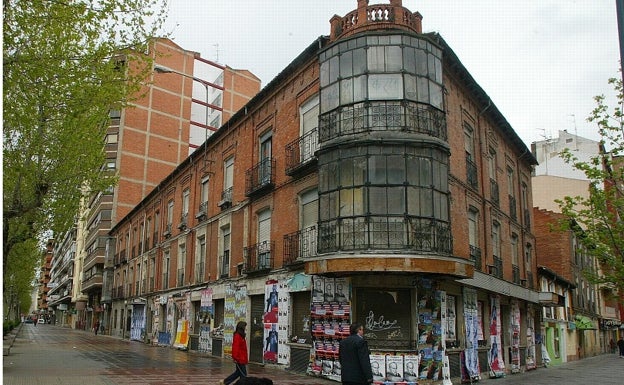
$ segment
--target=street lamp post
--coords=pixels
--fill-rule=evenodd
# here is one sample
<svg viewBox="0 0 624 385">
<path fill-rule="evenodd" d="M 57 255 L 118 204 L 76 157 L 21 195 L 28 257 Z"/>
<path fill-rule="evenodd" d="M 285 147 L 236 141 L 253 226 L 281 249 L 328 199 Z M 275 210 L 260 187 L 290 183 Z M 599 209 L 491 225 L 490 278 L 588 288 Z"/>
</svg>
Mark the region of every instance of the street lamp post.
<svg viewBox="0 0 624 385">
<path fill-rule="evenodd" d="M 181 76 L 189 78 L 203 85 L 205 89 L 205 106 L 206 110 L 205 115 L 205 140 L 206 142 L 208 137 L 209 121 L 209 108 L 220 110 L 222 111 L 221 107 L 211 105 L 209 102 L 209 87 L 215 88 L 223 91 L 224 87 L 182 72 L 180 72 L 164 66 L 156 64 L 154 67 L 155 72 L 164 74 L 171 73 L 177 74 Z"/>
</svg>

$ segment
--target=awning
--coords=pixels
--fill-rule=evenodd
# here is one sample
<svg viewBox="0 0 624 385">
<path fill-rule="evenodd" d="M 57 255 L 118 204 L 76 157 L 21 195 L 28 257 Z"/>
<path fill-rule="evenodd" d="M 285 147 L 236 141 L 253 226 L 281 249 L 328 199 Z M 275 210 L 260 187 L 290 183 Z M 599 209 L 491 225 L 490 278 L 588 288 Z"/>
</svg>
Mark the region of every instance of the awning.
<svg viewBox="0 0 624 385">
<path fill-rule="evenodd" d="M 578 314 L 575 318 L 575 323 L 578 330 L 596 330 L 596 326 L 594 324 L 592 320 L 587 317 L 583 316 L 578 316 Z"/>
</svg>

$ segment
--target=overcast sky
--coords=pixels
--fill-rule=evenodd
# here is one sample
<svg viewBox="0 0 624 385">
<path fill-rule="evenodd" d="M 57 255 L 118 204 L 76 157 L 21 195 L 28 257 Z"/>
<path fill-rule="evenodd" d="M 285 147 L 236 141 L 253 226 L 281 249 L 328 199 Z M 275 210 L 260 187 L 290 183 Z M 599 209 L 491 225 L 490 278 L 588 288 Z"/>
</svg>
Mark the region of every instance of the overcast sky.
<svg viewBox="0 0 624 385">
<path fill-rule="evenodd" d="M 592 139 L 598 139 L 595 125 L 585 121 L 595 105 L 593 97 L 602 93 L 614 102 L 613 91 L 607 82 L 610 77 L 619 77 L 619 49 L 615 0 L 403 0 L 403 7 L 423 14 L 423 32 L 439 32 L 475 79 L 490 97 L 527 145 L 546 136 L 556 137 L 560 129 Z M 166 30 L 182 48 L 198 52 L 205 58 L 238 69 L 248 69 L 261 79 L 263 87 L 317 38 L 330 32 L 329 19 L 335 14 L 342 16 L 357 8 L 357 0 L 168 0 L 170 9 Z M 390 3 L 388 0 L 371 0 L 370 4 Z"/>
</svg>

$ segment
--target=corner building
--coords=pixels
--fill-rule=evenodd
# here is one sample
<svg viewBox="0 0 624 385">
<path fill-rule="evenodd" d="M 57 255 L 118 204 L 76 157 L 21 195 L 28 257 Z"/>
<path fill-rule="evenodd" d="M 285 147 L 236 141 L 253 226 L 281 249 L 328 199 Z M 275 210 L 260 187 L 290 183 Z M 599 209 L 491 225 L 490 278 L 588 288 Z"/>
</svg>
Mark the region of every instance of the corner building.
<svg viewBox="0 0 624 385">
<path fill-rule="evenodd" d="M 117 243 L 107 256 L 115 262 L 115 286 L 134 295 L 113 297 L 113 325 L 131 338 L 165 346 L 183 347 L 222 357 L 230 355 L 232 333 L 237 320 L 247 320 L 250 359 L 339 381 L 338 342 L 347 336 L 350 322 L 363 322 L 377 381 L 433 383 L 501 376 L 537 367 L 535 325 L 539 325 L 540 305 L 536 285 L 535 240 L 531 232 L 531 170 L 537 161 L 439 34 L 422 34 L 421 15 L 404 8 L 400 0 L 374 6 L 360 0 L 352 13 L 330 19 L 331 35 L 318 38 L 241 110 L 231 118 L 110 231 Z M 124 261 L 115 257 L 142 243 L 138 257 Z M 134 237 L 137 227 L 145 230 Z"/>
</svg>

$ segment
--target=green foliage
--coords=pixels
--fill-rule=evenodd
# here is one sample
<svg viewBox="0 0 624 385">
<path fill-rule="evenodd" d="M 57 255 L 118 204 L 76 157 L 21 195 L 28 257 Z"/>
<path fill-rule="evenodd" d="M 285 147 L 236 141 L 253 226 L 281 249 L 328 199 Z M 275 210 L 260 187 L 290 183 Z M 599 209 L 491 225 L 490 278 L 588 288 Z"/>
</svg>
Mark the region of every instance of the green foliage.
<svg viewBox="0 0 624 385">
<path fill-rule="evenodd" d="M 558 202 L 563 214 L 567 217 L 566 228 L 575 231 L 579 239 L 592 256 L 596 258 L 600 264 L 599 273 L 590 277 L 594 283 L 604 284 L 618 292 L 624 292 L 624 125 L 623 113 L 624 99 L 621 79 L 610 79 L 617 96 L 617 105 L 611 109 L 606 104 L 605 95 L 595 97 L 596 107 L 587 121 L 597 124 L 601 140 L 601 150 L 600 154 L 584 162 L 575 157 L 573 152 L 566 150 L 562 154 L 565 160 L 579 170 L 583 171 L 590 182 L 589 197 L 566 197 Z"/>
<path fill-rule="evenodd" d="M 116 181 L 115 174 L 104 170 L 105 158 L 104 143 L 110 109 L 120 109 L 129 102 L 128 95 L 136 95 L 151 66 L 150 58 L 134 52 L 145 52 L 150 39 L 162 24 L 165 7 L 163 0 L 3 0 L 3 7 L 3 225 L 3 263 L 5 279 L 7 272 L 7 259 L 16 247 L 30 248 L 29 241 L 42 237 L 45 232 L 62 233 L 75 223 L 81 199 L 84 195 L 110 188 Z"/>
<path fill-rule="evenodd" d="M 35 273 L 40 264 L 42 253 L 35 239 L 31 239 L 17 244 L 10 252 L 7 259 L 7 264 L 4 274 L 4 280 L 3 303 L 5 311 L 4 316 L 14 320 L 19 319 L 19 313 L 28 313 L 32 302 L 32 293 L 36 288 Z"/>
</svg>

